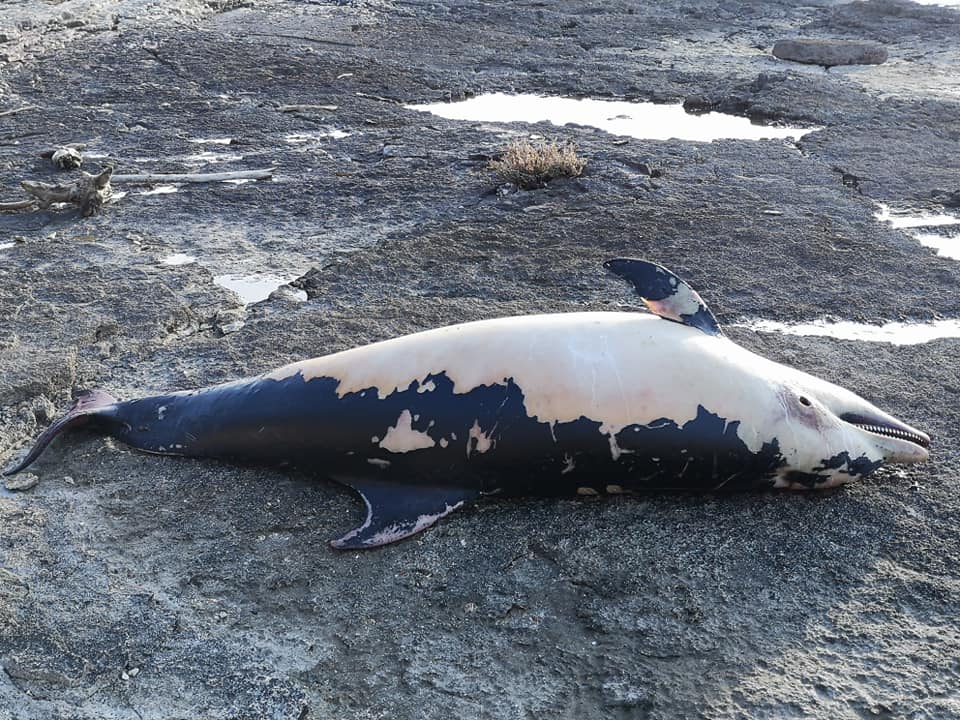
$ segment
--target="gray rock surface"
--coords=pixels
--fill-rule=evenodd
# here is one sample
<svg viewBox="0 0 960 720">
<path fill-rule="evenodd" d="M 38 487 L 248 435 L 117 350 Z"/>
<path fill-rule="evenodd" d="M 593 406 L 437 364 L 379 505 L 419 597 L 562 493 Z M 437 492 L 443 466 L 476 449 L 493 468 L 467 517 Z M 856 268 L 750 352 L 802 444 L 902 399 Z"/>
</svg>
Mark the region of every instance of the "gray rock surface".
<svg viewBox="0 0 960 720">
<path fill-rule="evenodd" d="M 774 44 L 772 52 L 774 56 L 780 59 L 809 64 L 820 65 L 827 68 L 844 65 L 874 65 L 886 62 L 888 55 L 887 49 L 877 43 L 848 40 L 839 40 L 797 38 L 779 40 Z"/>
<path fill-rule="evenodd" d="M 0 719 L 393 718 L 959 717 L 960 373 L 958 340 L 901 346 L 755 333 L 736 325 L 745 319 L 810 320 L 824 315 L 867 322 L 960 318 L 960 265 L 874 217 L 878 201 L 934 211 L 959 188 L 960 11 L 905 2 L 529 3 L 282 0 L 81 0 L 61 4 L 24 0 L 0 5 L 0 110 L 34 107 L 0 118 L 0 201 L 17 196 L 20 180 L 63 178 L 39 153 L 67 143 L 85 142 L 85 170 L 110 161 L 119 173 L 277 168 L 273 182 L 180 187 L 175 193 L 147 194 L 135 187 L 92 219 L 68 210 L 0 215 L 0 460 L 10 460 L 83 389 L 102 386 L 123 397 L 241 378 L 287 362 L 445 323 L 527 312 L 636 307 L 631 290 L 602 272 L 601 261 L 613 255 L 648 256 L 691 280 L 738 343 L 851 388 L 934 436 L 933 460 L 830 493 L 484 502 L 409 542 L 361 555 L 334 554 L 325 542 L 361 516 L 356 497 L 324 479 L 272 469 L 146 456 L 82 431 L 56 442 L 32 469 L 40 483 L 26 492 L 0 494 Z M 461 98 L 488 91 L 656 100 L 823 128 L 798 141 L 627 141 L 587 127 L 451 121 L 405 109 L 404 104 Z M 498 196 L 482 160 L 530 133 L 576 143 L 589 163 L 582 178 Z M 769 39 L 794 35 L 887 43 L 892 60 L 869 70 L 786 66 L 770 56 Z M 287 288 L 248 306 L 214 279 L 253 273 L 277 275 L 307 292 L 306 302 Z M 193 264 L 163 264 L 175 252 L 198 258 Z"/>
</svg>

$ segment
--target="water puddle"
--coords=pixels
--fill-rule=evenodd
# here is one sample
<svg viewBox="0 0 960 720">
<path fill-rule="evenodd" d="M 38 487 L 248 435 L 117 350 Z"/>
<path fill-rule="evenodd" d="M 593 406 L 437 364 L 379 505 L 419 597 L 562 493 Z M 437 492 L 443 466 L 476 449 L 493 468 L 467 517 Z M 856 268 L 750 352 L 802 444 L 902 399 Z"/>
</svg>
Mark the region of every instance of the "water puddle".
<svg viewBox="0 0 960 720">
<path fill-rule="evenodd" d="M 913 209 L 895 209 L 883 203 L 878 203 L 878 209 L 875 214 L 877 220 L 889 223 L 893 228 L 907 231 L 909 235 L 925 246 L 932 248 L 941 256 L 960 260 L 960 215 L 943 213 L 919 212 Z"/>
<path fill-rule="evenodd" d="M 185 163 L 190 164 L 211 164 L 232 162 L 245 159 L 243 155 L 237 154 L 217 153 L 210 151 L 206 151 L 195 154 L 182 156 L 181 160 Z"/>
<path fill-rule="evenodd" d="M 289 134 L 284 138 L 287 143 L 298 144 L 310 142 L 324 138 L 340 139 L 350 137 L 351 133 L 337 129 L 333 129 L 326 131 L 321 131 Z"/>
<path fill-rule="evenodd" d="M 896 229 L 936 227 L 955 225 L 960 225 L 960 216 L 942 213 L 925 213 L 914 210 L 902 210 L 894 209 L 883 203 L 878 203 L 878 209 L 875 215 L 877 220 L 888 222 Z"/>
<path fill-rule="evenodd" d="M 218 285 L 232 291 L 238 295 L 245 305 L 265 300 L 276 290 L 294 280 L 297 276 L 282 277 L 274 274 L 248 274 L 244 275 L 232 274 L 214 275 L 214 282 Z M 303 301 L 307 300 L 307 295 L 305 291 L 291 288 L 292 296 L 298 300 Z"/>
<path fill-rule="evenodd" d="M 828 337 L 847 340 L 887 343 L 895 345 L 909 345 L 920 344 L 943 338 L 960 338 L 960 320 L 938 320 L 927 323 L 918 323 L 891 322 L 883 325 L 873 325 L 848 321 L 830 321 L 822 319 L 807 323 L 783 323 L 767 320 L 756 320 L 734 325 L 747 328 L 757 332 L 780 333 L 792 335 Z"/>
<path fill-rule="evenodd" d="M 273 292 L 280 288 L 285 287 L 285 291 L 291 299 L 302 302 L 308 299 L 307 293 L 302 290 L 286 286 L 301 274 L 283 275 L 272 273 L 230 273 L 213 275 L 213 283 L 237 294 L 245 306 L 266 300 Z M 182 252 L 175 252 L 167 255 L 159 259 L 160 264 L 166 266 L 181 266 L 190 265 L 198 262 L 197 256 Z M 243 326 L 241 322 L 235 329 Z"/>
<path fill-rule="evenodd" d="M 960 232 L 953 235 L 946 234 L 918 232 L 911 235 L 923 245 L 935 249 L 938 255 L 956 260 L 960 260 Z"/>
<path fill-rule="evenodd" d="M 508 123 L 512 122 L 533 123 L 546 121 L 556 125 L 574 124 L 595 127 L 612 134 L 645 139 L 664 140 L 673 139 L 706 142 L 722 139 L 740 139 L 755 140 L 775 138 L 800 138 L 818 129 L 756 124 L 748 118 L 714 112 L 695 114 L 687 113 L 680 104 L 664 104 L 541 96 L 525 94 L 515 95 L 492 93 L 453 103 L 445 102 L 406 106 L 407 109 L 431 113 L 448 119 Z"/>
<path fill-rule="evenodd" d="M 197 257 L 184 253 L 174 253 L 164 257 L 160 260 L 161 264 L 171 266 L 177 266 L 191 264 L 197 261 Z"/>
<path fill-rule="evenodd" d="M 153 195 L 171 194 L 179 191 L 179 187 L 175 185 L 159 185 L 146 190 L 140 191 L 138 194 L 146 196 Z"/>
</svg>

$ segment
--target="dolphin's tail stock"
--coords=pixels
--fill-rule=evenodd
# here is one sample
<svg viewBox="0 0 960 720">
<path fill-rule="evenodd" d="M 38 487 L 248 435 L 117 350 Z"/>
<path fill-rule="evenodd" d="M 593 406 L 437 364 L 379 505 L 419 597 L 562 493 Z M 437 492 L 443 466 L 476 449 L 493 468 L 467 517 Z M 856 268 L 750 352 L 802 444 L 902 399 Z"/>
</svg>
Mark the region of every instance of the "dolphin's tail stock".
<svg viewBox="0 0 960 720">
<path fill-rule="evenodd" d="M 52 440 L 63 432 L 85 424 L 99 417 L 107 416 L 117 403 L 117 399 L 105 391 L 99 390 L 91 390 L 78 397 L 71 409 L 44 431 L 32 448 L 16 465 L 3 471 L 3 476 L 10 476 L 23 470 L 33 463 L 42 453 Z"/>
</svg>

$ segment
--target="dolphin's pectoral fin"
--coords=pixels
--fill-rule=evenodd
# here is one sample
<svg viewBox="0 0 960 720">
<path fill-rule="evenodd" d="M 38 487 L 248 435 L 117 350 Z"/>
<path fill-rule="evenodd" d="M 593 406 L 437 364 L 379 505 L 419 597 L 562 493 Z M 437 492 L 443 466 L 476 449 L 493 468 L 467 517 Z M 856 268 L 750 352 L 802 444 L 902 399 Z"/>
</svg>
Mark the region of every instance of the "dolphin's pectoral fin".
<svg viewBox="0 0 960 720">
<path fill-rule="evenodd" d="M 603 266 L 632 284 L 651 312 L 663 318 L 691 326 L 711 335 L 719 335 L 723 334 L 715 317 L 696 291 L 666 268 L 651 262 L 637 259 L 619 258 L 606 261 Z"/>
<path fill-rule="evenodd" d="M 343 550 L 372 548 L 392 543 L 411 536 L 431 526 L 439 519 L 479 496 L 479 491 L 467 488 L 446 488 L 433 485 L 410 485 L 370 478 L 334 476 L 334 479 L 355 489 L 362 496 L 367 508 L 367 517 L 363 524 L 340 538 L 329 542 L 333 548 Z"/>
</svg>

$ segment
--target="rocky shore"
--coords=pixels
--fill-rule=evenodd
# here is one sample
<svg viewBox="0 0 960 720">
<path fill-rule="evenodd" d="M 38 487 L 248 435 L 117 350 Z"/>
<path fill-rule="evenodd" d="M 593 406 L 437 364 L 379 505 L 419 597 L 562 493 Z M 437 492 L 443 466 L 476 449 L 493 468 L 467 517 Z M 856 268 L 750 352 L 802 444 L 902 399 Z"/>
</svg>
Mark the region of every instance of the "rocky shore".
<svg viewBox="0 0 960 720">
<path fill-rule="evenodd" d="M 77 433 L 56 442 L 34 469 L 35 487 L 0 493 L 0 719 L 333 718 L 959 718 L 960 462 L 960 339 L 903 345 L 755 332 L 739 325 L 758 318 L 788 323 L 828 318 L 874 323 L 960 318 L 960 260 L 938 253 L 877 215 L 880 205 L 916 213 L 954 213 L 960 182 L 960 9 L 907 2 L 523 2 L 338 0 L 17 0 L 0 6 L 0 201 L 22 200 L 21 180 L 59 182 L 81 171 L 56 169 L 41 153 L 71 143 L 83 144 L 84 170 L 135 174 L 273 169 L 272 179 L 238 183 L 114 185 L 114 199 L 92 218 L 63 207 L 0 214 L 0 461 L 11 461 L 81 390 L 101 386 L 124 398 L 245 377 L 291 361 L 447 323 L 530 312 L 633 308 L 638 301 L 600 265 L 613 255 L 646 256 L 694 283 L 737 343 L 845 386 L 933 436 L 932 461 L 828 493 L 486 501 L 412 540 L 364 554 L 334 554 L 326 541 L 356 523 L 362 507 L 351 493 L 326 480 L 284 471 L 142 455 L 95 435 Z M 589 126 L 450 120 L 407 107 L 494 92 L 669 103 L 815 130 L 795 139 L 680 141 L 618 136 Z M 510 141 L 531 136 L 576 144 L 587 165 L 582 175 L 527 192 L 500 187 L 485 167 Z M 825 67 L 775 58 L 774 43 L 796 39 L 859 42 L 881 64 Z"/>
</svg>

